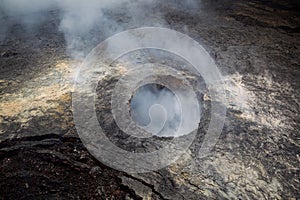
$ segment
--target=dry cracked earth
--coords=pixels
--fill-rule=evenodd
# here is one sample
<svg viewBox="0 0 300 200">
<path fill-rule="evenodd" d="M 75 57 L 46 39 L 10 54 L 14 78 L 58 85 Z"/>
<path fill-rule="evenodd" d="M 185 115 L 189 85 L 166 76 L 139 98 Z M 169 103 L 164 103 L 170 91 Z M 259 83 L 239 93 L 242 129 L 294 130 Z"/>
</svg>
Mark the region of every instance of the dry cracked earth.
<svg viewBox="0 0 300 200">
<path fill-rule="evenodd" d="M 202 1 L 199 9 L 191 11 L 187 9 L 183 11 L 180 5 L 163 3 L 153 8 L 153 13 L 159 10 L 163 15 L 167 27 L 185 33 L 201 43 L 214 59 L 225 80 L 225 86 L 228 99 L 226 119 L 222 133 L 212 153 L 204 158 L 197 158 L 196 151 L 201 142 L 201 134 L 205 133 L 208 119 L 204 119 L 198 131 L 199 135 L 186 153 L 179 160 L 168 167 L 154 172 L 141 174 L 130 174 L 107 167 L 90 155 L 78 137 L 72 115 L 72 95 L 74 78 L 82 61 L 73 59 L 67 54 L 64 36 L 58 29 L 59 18 L 56 10 L 48 11 L 46 20 L 37 30 L 30 34 L 24 34 L 24 28 L 16 23 L 13 17 L 2 19 L 11 24 L 8 35 L 3 41 L 0 50 L 0 199 L 300 199 L 300 36 L 300 8 L 295 1 L 244 1 L 240 0 L 228 1 L 213 1 Z M 101 113 L 110 108 L 102 100 L 109 97 L 109 87 L 122 70 L 116 66 L 111 66 L 106 69 L 107 73 L 99 83 Z M 132 24 L 126 13 L 117 14 L 109 13 L 124 29 L 142 26 L 146 24 Z M 99 30 L 98 34 L 100 43 L 106 36 Z M 142 62 L 157 62 L 148 57 Z M 111 129 L 109 134 L 113 135 L 116 130 Z"/>
</svg>

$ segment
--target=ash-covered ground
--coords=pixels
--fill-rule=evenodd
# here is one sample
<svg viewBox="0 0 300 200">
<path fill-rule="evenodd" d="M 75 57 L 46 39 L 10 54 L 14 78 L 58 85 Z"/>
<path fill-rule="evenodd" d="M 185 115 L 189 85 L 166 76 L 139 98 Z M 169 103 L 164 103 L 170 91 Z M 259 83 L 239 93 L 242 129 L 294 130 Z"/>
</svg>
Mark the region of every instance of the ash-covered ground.
<svg viewBox="0 0 300 200">
<path fill-rule="evenodd" d="M 26 17 L 22 15 L 2 15 L 1 25 L 5 25 L 6 30 L 1 32 L 0 61 L 0 199 L 7 199 L 300 199 L 300 193 L 300 65 L 300 8 L 296 1 L 240 1 L 203 0 L 187 4 L 177 1 L 158 2 L 138 7 L 146 12 L 141 15 L 132 15 L 133 9 L 122 9 L 122 6 L 130 7 L 130 1 L 126 4 L 104 10 L 100 26 L 90 31 L 88 36 L 81 41 L 80 52 L 85 55 L 100 42 L 114 33 L 142 26 L 157 26 L 170 28 L 186 34 L 202 44 L 214 59 L 225 80 L 228 99 L 226 121 L 221 135 L 211 155 L 202 159 L 198 159 L 195 152 L 201 144 L 201 136 L 197 137 L 187 153 L 175 163 L 168 167 L 154 172 L 142 174 L 129 174 L 112 169 L 104 165 L 91 156 L 81 142 L 77 134 L 72 113 L 72 99 L 73 83 L 82 61 L 77 49 L 73 53 L 70 44 L 70 39 L 61 28 L 61 13 L 56 7 L 43 12 L 43 19 L 38 25 L 26 26 L 19 20 Z M 105 69 L 106 73 L 99 82 L 99 102 L 96 106 L 103 115 L 98 118 L 100 123 L 112 122 L 110 116 L 105 111 L 111 109 L 104 101 L 109 98 L 111 85 L 122 72 L 122 67 L 112 65 Z M 156 60 L 149 56 L 140 58 L 142 54 L 137 54 L 130 58 L 146 63 L 165 63 L 169 60 Z M 203 119 L 198 132 L 205 131 L 207 119 Z M 115 129 L 109 129 L 114 137 L 120 136 Z M 36 17 L 41 17 L 40 13 L 36 13 Z"/>
</svg>

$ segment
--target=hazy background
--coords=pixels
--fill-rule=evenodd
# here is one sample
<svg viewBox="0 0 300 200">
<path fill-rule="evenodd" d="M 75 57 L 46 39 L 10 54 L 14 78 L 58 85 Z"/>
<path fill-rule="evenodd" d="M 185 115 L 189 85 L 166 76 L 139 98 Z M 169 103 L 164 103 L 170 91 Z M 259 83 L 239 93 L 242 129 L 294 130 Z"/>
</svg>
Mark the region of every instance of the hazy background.
<svg viewBox="0 0 300 200">
<path fill-rule="evenodd" d="M 161 2 L 157 0 L 89 0 L 86 1 L 76 0 L 0 0 L 0 43 L 3 41 L 14 24 L 20 24 L 25 30 L 24 34 L 32 34 L 46 19 L 49 11 L 58 12 L 60 18 L 59 31 L 63 33 L 67 44 L 68 53 L 73 57 L 77 59 L 82 59 L 87 52 L 83 50 L 88 43 L 93 43 L 94 37 L 97 37 L 97 33 L 101 32 L 102 36 L 108 37 L 117 32 L 131 28 L 135 28 L 143 26 L 161 26 L 166 27 L 167 25 L 162 14 L 159 10 L 159 6 L 175 6 L 179 8 L 189 7 L 191 10 L 196 8 L 199 4 L 194 0 L 188 0 L 183 2 L 179 1 L 173 1 L 169 0 Z"/>
</svg>

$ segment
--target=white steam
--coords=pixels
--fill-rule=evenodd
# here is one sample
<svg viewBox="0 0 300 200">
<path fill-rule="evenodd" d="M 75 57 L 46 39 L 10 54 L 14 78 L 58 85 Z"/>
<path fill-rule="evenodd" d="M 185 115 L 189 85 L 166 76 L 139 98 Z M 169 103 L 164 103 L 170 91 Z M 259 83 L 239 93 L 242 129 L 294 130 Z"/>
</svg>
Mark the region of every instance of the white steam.
<svg viewBox="0 0 300 200">
<path fill-rule="evenodd" d="M 73 57 L 78 57 L 80 58 L 84 56 L 84 50 L 81 48 L 84 48 L 86 40 L 91 39 L 92 36 L 89 35 L 90 31 L 104 18 L 103 13 L 103 9 L 107 9 L 111 8 L 116 5 L 116 1 L 112 0 L 91 0 L 87 1 L 75 0 L 64 0 L 57 4 L 61 11 L 61 21 L 59 29 L 61 31 L 64 33 L 67 44 L 68 49 Z"/>
<path fill-rule="evenodd" d="M 102 40 L 114 33 L 118 32 L 125 29 L 134 28 L 141 26 L 149 26 L 158 25 L 162 26 L 164 22 L 162 15 L 159 11 L 154 11 L 154 9 L 158 7 L 159 1 L 155 0 L 143 1 L 145 0 L 89 0 L 85 1 L 77 0 L 0 0 L 0 24 L 1 28 L 0 33 L 0 42 L 7 36 L 8 30 L 12 27 L 12 23 L 16 23 L 21 25 L 27 30 L 32 31 L 32 29 L 37 28 L 48 16 L 50 10 L 59 12 L 60 22 L 59 31 L 63 32 L 66 40 L 68 51 L 73 57 L 78 58 L 85 56 L 84 48 L 96 38 L 99 33 L 103 34 Z M 95 41 L 93 45 L 95 46 L 101 41 Z M 99 32 L 92 33 L 93 30 L 97 30 Z M 13 19 L 13 22 L 9 22 L 8 19 Z"/>
<path fill-rule="evenodd" d="M 133 120 L 139 125 L 149 132 L 155 135 L 166 136 L 174 136 L 180 124 L 181 116 L 181 112 L 179 100 L 177 98 L 169 89 L 165 88 L 160 88 L 153 84 L 149 84 L 139 88 L 131 100 L 131 115 Z"/>
<path fill-rule="evenodd" d="M 80 0 L 0 0 L 0 43 L 3 41 L 12 27 L 13 23 L 22 25 L 27 30 L 31 31 L 36 28 L 45 21 L 50 10 L 59 12 L 60 18 L 60 23 L 59 30 L 64 33 L 68 51 L 73 57 L 78 58 L 85 56 L 85 49 L 89 42 L 94 47 L 99 43 L 99 39 L 96 42 L 95 37 L 100 38 L 102 40 L 114 33 L 119 32 L 126 29 L 135 28 L 143 26 L 166 26 L 162 12 L 160 10 L 162 7 L 167 8 L 171 5 L 180 9 L 188 9 L 197 7 L 197 0 L 189 0 L 182 2 L 168 0 L 161 2 L 157 0 L 88 0 L 84 1 Z M 95 33 L 90 33 L 94 30 L 99 30 Z M 13 22 L 8 21 L 13 18 Z M 102 35 L 98 36 L 100 32 Z M 93 42 L 95 39 L 95 45 Z"/>
<path fill-rule="evenodd" d="M 165 12 L 174 9 L 183 9 L 187 11 L 197 8 L 198 4 L 196 0 L 177 1 L 167 0 L 163 1 L 155 0 L 88 0 L 84 1 L 80 0 L 0 0 L 0 44 L 4 40 L 7 35 L 12 29 L 14 24 L 18 24 L 22 26 L 29 32 L 38 27 L 48 19 L 50 11 L 58 12 L 59 22 L 58 30 L 64 34 L 68 53 L 74 58 L 81 59 L 85 57 L 88 52 L 100 42 L 114 33 L 129 29 L 145 26 L 167 26 L 164 17 Z M 152 91 L 147 89 L 138 94 L 132 104 L 133 110 L 137 113 L 132 117 L 149 131 L 161 136 L 172 136 L 178 128 L 181 121 L 181 113 L 178 99 L 169 91 L 165 89 L 155 90 L 152 87 Z M 181 133 L 189 133 L 189 130 L 193 128 L 194 122 L 198 120 L 198 116 L 193 109 L 197 107 L 188 94 L 184 102 L 188 102 L 189 108 L 187 108 L 189 115 L 182 119 L 184 127 L 179 130 L 178 135 L 184 135 Z M 118 49 L 121 43 L 133 44 L 137 38 L 131 38 L 133 39 L 121 40 L 116 44 Z"/>
</svg>

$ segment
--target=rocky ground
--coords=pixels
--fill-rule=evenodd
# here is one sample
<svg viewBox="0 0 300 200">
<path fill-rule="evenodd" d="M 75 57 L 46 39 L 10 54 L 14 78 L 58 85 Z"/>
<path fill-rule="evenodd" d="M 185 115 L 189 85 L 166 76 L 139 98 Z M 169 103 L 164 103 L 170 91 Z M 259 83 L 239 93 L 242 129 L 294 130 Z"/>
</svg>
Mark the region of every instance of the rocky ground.
<svg viewBox="0 0 300 200">
<path fill-rule="evenodd" d="M 179 4 L 163 4 L 151 9 L 160 11 L 165 19 L 165 26 L 187 34 L 202 44 L 215 60 L 226 81 L 226 91 L 228 96 L 227 117 L 223 131 L 213 153 L 208 157 L 200 159 L 194 155 L 201 137 L 197 139 L 186 154 L 175 163 L 164 169 L 150 173 L 140 174 L 129 174 L 117 171 L 102 164 L 91 156 L 78 138 L 73 120 L 71 104 L 72 83 L 81 63 L 68 56 L 63 34 L 58 31 L 59 19 L 55 10 L 48 13 L 47 20 L 33 34 L 25 34 L 22 26 L 13 23 L 13 18 L 4 19 L 12 25 L 9 31 L 9 36 L 2 42 L 0 49 L 0 199 L 7 199 L 132 199 L 300 199 L 300 193 L 300 122 L 300 12 L 295 2 L 275 0 L 271 1 L 216 1 L 202 1 L 198 10 L 183 8 Z M 132 24 L 128 17 L 110 13 L 124 29 L 141 26 L 146 24 Z M 108 76 L 99 83 L 107 83 L 115 76 Z M 153 62 L 150 57 L 143 62 Z M 99 37 L 99 42 L 105 37 Z"/>
</svg>

